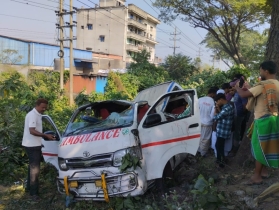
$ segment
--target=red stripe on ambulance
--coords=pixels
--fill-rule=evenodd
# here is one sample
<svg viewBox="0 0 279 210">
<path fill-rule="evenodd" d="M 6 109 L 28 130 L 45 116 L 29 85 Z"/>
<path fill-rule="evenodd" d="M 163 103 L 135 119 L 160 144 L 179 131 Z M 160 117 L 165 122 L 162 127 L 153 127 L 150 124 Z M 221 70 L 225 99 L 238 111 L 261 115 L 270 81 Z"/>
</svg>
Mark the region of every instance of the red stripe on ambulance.
<svg viewBox="0 0 279 210">
<path fill-rule="evenodd" d="M 47 156 L 58 156 L 58 154 L 46 153 L 42 153 L 42 155 Z"/>
<path fill-rule="evenodd" d="M 200 134 L 196 134 L 196 135 L 189 136 L 177 138 L 168 140 L 160 141 L 146 144 L 142 145 L 142 148 L 146 148 L 149 147 L 162 145 L 172 143 L 183 141 L 190 140 L 195 138 L 199 138 L 200 136 Z"/>
</svg>

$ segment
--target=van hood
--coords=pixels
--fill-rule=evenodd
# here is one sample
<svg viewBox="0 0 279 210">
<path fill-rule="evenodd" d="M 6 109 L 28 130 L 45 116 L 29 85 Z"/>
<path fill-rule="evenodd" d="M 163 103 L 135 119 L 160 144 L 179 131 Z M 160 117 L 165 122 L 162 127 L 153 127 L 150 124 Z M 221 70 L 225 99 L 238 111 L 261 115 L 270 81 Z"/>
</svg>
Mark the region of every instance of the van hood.
<svg viewBox="0 0 279 210">
<path fill-rule="evenodd" d="M 119 150 L 134 146 L 135 143 L 133 135 L 130 131 L 131 131 L 131 127 L 125 128 L 119 128 L 86 134 L 64 137 L 61 142 L 59 146 L 58 152 L 58 156 L 65 159 L 76 158 L 85 158 L 91 156 L 102 154 L 112 153 Z"/>
</svg>

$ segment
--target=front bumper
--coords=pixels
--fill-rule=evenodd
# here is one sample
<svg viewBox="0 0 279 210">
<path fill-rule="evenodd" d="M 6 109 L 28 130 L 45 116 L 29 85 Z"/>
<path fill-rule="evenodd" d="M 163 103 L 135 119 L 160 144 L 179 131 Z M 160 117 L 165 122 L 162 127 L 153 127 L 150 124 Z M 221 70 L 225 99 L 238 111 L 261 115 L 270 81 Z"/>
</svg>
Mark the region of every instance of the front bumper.
<svg viewBox="0 0 279 210">
<path fill-rule="evenodd" d="M 106 193 L 109 197 L 122 196 L 126 196 L 133 191 L 139 191 L 132 194 L 143 194 L 143 188 L 139 187 L 138 177 L 138 173 L 134 172 L 118 173 L 113 173 L 109 171 L 104 170 L 97 174 L 94 170 L 85 170 L 83 171 L 77 171 L 73 172 L 71 176 L 57 177 L 57 187 L 59 192 L 63 194 L 67 194 L 68 193 L 73 194 L 76 200 L 98 200 L 102 201 L 106 200 Z M 65 183 L 65 177 L 67 181 Z"/>
</svg>

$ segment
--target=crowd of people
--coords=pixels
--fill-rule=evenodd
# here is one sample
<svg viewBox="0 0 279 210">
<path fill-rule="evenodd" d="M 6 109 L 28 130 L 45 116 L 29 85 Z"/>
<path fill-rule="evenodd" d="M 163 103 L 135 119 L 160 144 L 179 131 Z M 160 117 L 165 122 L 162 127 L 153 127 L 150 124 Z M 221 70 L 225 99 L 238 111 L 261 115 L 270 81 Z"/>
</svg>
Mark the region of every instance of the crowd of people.
<svg viewBox="0 0 279 210">
<path fill-rule="evenodd" d="M 254 174 L 249 181 L 250 184 L 257 184 L 261 183 L 263 177 L 268 177 L 267 167 L 279 167 L 279 122 L 278 118 L 279 90 L 279 83 L 276 77 L 277 68 L 275 63 L 271 61 L 265 61 L 260 66 L 260 73 L 261 81 L 251 88 L 243 74 L 237 74 L 232 78 L 231 82 L 222 84 L 220 89 L 216 87 L 209 88 L 207 95 L 199 99 L 199 105 L 201 121 L 201 139 L 199 148 L 199 152 L 202 157 L 206 157 L 211 146 L 215 154 L 217 167 L 221 169 L 224 168 L 229 157 L 234 157 L 240 146 L 246 130 L 246 125 L 252 112 L 254 113 L 254 121 L 248 131 L 248 136 L 251 140 L 251 152 L 256 161 L 256 165 Z"/>
</svg>

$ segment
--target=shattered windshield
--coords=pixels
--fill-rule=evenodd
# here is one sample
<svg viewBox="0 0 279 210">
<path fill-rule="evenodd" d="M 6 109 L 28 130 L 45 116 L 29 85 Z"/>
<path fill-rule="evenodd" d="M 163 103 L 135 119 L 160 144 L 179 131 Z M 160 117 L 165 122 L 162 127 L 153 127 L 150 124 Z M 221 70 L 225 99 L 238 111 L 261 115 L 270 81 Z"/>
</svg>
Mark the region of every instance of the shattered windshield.
<svg viewBox="0 0 279 210">
<path fill-rule="evenodd" d="M 75 117 L 70 121 L 64 134 L 64 136 L 68 136 L 88 133 L 118 128 L 130 126 L 133 124 L 134 112 L 134 105 L 130 103 L 127 103 L 116 101 L 112 102 L 101 102 L 93 104 L 83 109 L 78 110 L 74 115 Z"/>
</svg>

